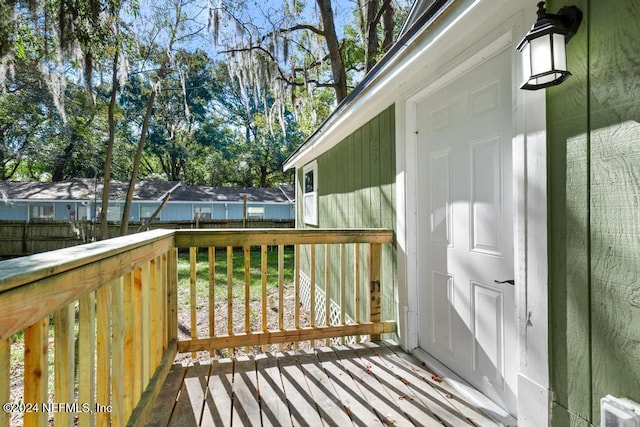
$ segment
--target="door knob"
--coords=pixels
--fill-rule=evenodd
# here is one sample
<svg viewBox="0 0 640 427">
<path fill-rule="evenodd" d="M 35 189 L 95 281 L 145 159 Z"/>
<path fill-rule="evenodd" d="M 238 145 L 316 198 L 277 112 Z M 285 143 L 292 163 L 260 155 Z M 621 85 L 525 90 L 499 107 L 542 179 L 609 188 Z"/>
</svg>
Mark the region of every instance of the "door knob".
<svg viewBox="0 0 640 427">
<path fill-rule="evenodd" d="M 493 281 L 497 284 L 503 284 L 507 283 L 515 286 L 515 280 L 513 279 L 509 280 L 507 280 L 501 281 L 495 280 Z"/>
</svg>

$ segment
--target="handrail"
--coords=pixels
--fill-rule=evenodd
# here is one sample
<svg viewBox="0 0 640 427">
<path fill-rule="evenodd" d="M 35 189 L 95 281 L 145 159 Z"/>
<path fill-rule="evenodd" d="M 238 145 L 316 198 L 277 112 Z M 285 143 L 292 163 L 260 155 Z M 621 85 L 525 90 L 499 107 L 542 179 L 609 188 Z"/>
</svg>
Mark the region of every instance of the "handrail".
<svg viewBox="0 0 640 427">
<path fill-rule="evenodd" d="M 70 270 L 74 269 L 153 243 L 159 240 L 170 239 L 172 245 L 174 230 L 157 229 L 143 233 L 115 238 L 27 256 L 4 261 L 0 261 L 0 293 L 4 291 Z"/>
<path fill-rule="evenodd" d="M 138 424 L 143 422 L 177 352 L 185 352 L 356 335 L 376 335 L 395 331 L 395 322 L 382 322 L 380 316 L 381 246 L 393 242 L 392 230 L 367 230 L 226 229 L 222 230 L 156 230 L 12 260 L 0 261 L 0 404 L 9 401 L 10 351 L 12 334 L 24 329 L 25 351 L 23 403 L 45 405 L 49 402 L 48 389 L 49 318 L 53 314 L 55 335 L 55 372 L 54 401 L 90 405 L 87 413 L 76 407 L 80 423 Z M 177 248 L 188 248 L 191 261 L 190 298 L 191 324 L 195 326 L 195 261 L 198 248 L 208 248 L 210 272 L 216 267 L 216 248 L 226 249 L 227 271 L 227 299 L 234 290 L 233 267 L 234 248 L 243 247 L 245 280 L 250 277 L 249 255 L 252 247 L 260 250 L 262 286 L 261 307 L 262 322 L 259 330 L 251 329 L 247 318 L 243 332 L 234 332 L 230 318 L 228 334 L 200 336 L 194 328 L 190 339 L 178 340 L 178 296 Z M 278 296 L 279 321 L 274 331 L 266 325 L 266 253 L 269 246 L 278 246 Z M 295 327 L 286 329 L 282 321 L 283 303 L 283 262 L 285 245 L 295 247 Z M 303 250 L 306 254 L 312 320 L 310 326 L 299 325 L 301 259 Z M 355 288 L 355 321 L 345 322 L 345 277 L 351 275 Z M 24 413 L 24 424 L 46 425 L 48 406 L 40 406 L 38 413 Z M 369 297 L 364 314 L 360 314 L 359 283 L 369 283 Z M 212 272 L 208 277 L 210 304 L 215 303 L 215 276 Z M 70 414 L 55 410 L 55 424 L 68 424 Z M 331 320 L 331 304 L 340 306 L 339 320 Z M 8 411 L 0 411 L 0 427 L 9 424 Z M 340 301 L 333 303 L 331 286 L 339 287 Z M 327 292 L 323 304 L 315 302 L 319 291 Z M 324 247 L 324 258 L 316 256 L 316 246 Z M 249 311 L 249 301 L 244 299 L 245 316 Z M 324 262 L 324 271 L 318 272 L 320 259 Z M 336 260 L 335 272 L 330 258 Z M 234 302 L 227 300 L 229 310 Z"/>
</svg>

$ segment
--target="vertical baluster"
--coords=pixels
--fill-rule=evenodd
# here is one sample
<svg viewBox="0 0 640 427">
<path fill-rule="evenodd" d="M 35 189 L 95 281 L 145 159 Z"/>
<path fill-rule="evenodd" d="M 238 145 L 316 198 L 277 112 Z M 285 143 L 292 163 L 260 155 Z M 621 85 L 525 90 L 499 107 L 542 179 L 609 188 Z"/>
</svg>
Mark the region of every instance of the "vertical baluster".
<svg viewBox="0 0 640 427">
<path fill-rule="evenodd" d="M 143 336 L 142 332 L 143 326 L 143 318 L 142 314 L 143 306 L 142 298 L 143 290 L 142 269 L 137 267 L 134 271 L 133 302 L 133 379 L 133 392 L 134 402 L 138 402 L 142 394 L 143 386 Z"/>
<path fill-rule="evenodd" d="M 228 286 L 227 293 L 227 314 L 228 322 L 227 326 L 228 330 L 228 335 L 230 336 L 234 335 L 233 326 L 233 247 L 229 246 L 227 248 L 227 282 Z M 233 356 L 233 348 L 228 348 L 229 357 Z"/>
<path fill-rule="evenodd" d="M 133 352 L 133 313 L 134 309 L 133 304 L 133 272 L 130 272 L 123 277 L 123 324 L 124 328 L 123 335 L 123 352 L 124 364 L 123 389 L 124 411 L 124 420 L 128 419 L 132 412 L 134 407 L 133 366 L 134 353 Z"/>
<path fill-rule="evenodd" d="M 284 330 L 284 245 L 278 245 L 278 296 L 279 294 L 278 303 L 278 328 L 280 331 Z M 282 343 L 278 348 L 282 349 Z"/>
<path fill-rule="evenodd" d="M 189 247 L 190 259 L 190 312 L 191 334 L 191 339 L 197 339 L 198 336 L 197 331 L 196 303 L 197 305 L 196 294 L 197 266 L 196 262 L 197 260 L 197 248 L 193 247 Z M 196 352 L 193 352 L 191 357 L 196 358 Z"/>
<path fill-rule="evenodd" d="M 57 310 L 54 314 L 54 352 L 55 356 L 54 367 L 54 401 L 71 403 L 75 401 L 74 394 L 74 379 L 75 343 L 74 328 L 75 302 Z M 54 422 L 56 426 L 71 426 L 73 418 L 69 412 L 61 411 L 54 412 Z"/>
<path fill-rule="evenodd" d="M 48 402 L 47 390 L 48 382 L 48 333 L 49 317 L 46 317 L 25 329 L 24 386 L 24 402 L 28 404 L 35 404 L 39 405 Z M 47 412 L 43 411 L 37 412 L 28 412 L 24 414 L 24 425 L 29 426 L 47 426 Z"/>
<path fill-rule="evenodd" d="M 81 404 L 88 404 L 90 409 L 95 408 L 95 365 L 94 361 L 95 353 L 95 292 L 90 292 L 80 297 L 79 302 L 78 360 L 78 402 Z M 94 425 L 95 415 L 92 411 L 86 412 L 82 411 L 78 414 L 78 425 Z"/>
<path fill-rule="evenodd" d="M 355 323 L 361 323 L 361 317 L 360 294 L 360 244 L 356 242 L 355 246 L 354 263 L 354 295 L 355 299 L 354 301 Z"/>
<path fill-rule="evenodd" d="M 344 242 L 340 246 L 340 323 L 343 327 L 346 322 L 346 306 L 345 308 L 346 300 L 346 267 L 345 269 L 346 261 L 346 248 Z M 343 346 L 345 343 L 345 337 L 341 337 L 340 341 Z"/>
<path fill-rule="evenodd" d="M 96 297 L 97 301 L 96 310 L 97 332 L 96 349 L 97 357 L 96 361 L 97 371 L 96 402 L 96 407 L 106 408 L 110 403 L 111 392 L 110 361 L 110 349 L 111 339 L 110 320 L 111 292 L 110 287 L 108 284 L 98 288 Z M 96 413 L 96 426 L 109 426 L 109 413 L 105 411 L 100 411 Z"/>
<path fill-rule="evenodd" d="M 168 341 L 177 340 L 178 334 L 177 320 L 178 306 L 177 282 L 178 284 L 177 270 L 178 248 L 174 248 L 169 251 L 168 270 L 168 295 L 169 299 L 168 303 L 169 305 L 168 320 Z"/>
<path fill-rule="evenodd" d="M 215 289 L 215 247 L 208 247 L 209 269 L 209 335 L 211 337 L 215 337 Z"/>
<path fill-rule="evenodd" d="M 261 247 L 261 281 L 262 303 L 262 317 L 261 321 L 262 325 L 262 331 L 265 332 L 268 330 L 267 315 L 267 250 L 267 246 L 263 245 Z M 265 352 L 267 351 L 267 345 L 262 345 L 262 351 Z"/>
<path fill-rule="evenodd" d="M 159 309 L 157 296 L 158 292 L 158 266 L 157 257 L 149 261 L 150 268 L 149 289 L 150 302 L 149 300 L 150 311 L 149 309 L 150 316 L 149 320 L 150 324 L 150 376 L 152 376 L 160 360 L 157 353 L 158 331 L 158 313 Z"/>
<path fill-rule="evenodd" d="M 168 270 L 168 253 L 163 253 L 160 258 L 160 266 L 161 288 L 159 295 L 161 306 L 161 311 L 159 314 L 160 323 L 160 328 L 162 331 L 161 354 L 161 358 L 163 357 L 164 353 L 168 347 L 169 338 L 167 318 L 169 303 Z"/>
<path fill-rule="evenodd" d="M 145 390 L 149 382 L 152 373 L 152 369 L 150 361 L 151 357 L 151 351 L 150 308 L 150 283 L 151 275 L 150 271 L 151 266 L 149 262 L 145 262 L 142 267 L 141 276 L 141 319 L 142 323 L 141 334 L 142 353 L 141 357 L 142 361 L 142 390 Z"/>
<path fill-rule="evenodd" d="M 111 390 L 112 394 L 111 399 L 112 410 L 111 417 L 111 426 L 123 425 L 127 422 L 124 416 L 124 377 L 125 373 L 124 344 L 124 279 L 120 278 L 111 282 L 111 297 L 112 303 L 111 307 L 112 313 L 112 367 Z"/>
<path fill-rule="evenodd" d="M 325 326 L 330 326 L 331 322 L 331 248 L 329 244 L 325 244 Z M 325 338 L 325 345 L 328 346 L 330 345 L 330 338 Z"/>
<path fill-rule="evenodd" d="M 316 282 L 315 284 L 316 254 L 316 249 L 315 244 L 311 244 L 310 257 L 310 327 L 315 329 L 316 325 L 315 294 Z M 315 348 L 315 340 L 311 340 L 311 346 Z"/>
<path fill-rule="evenodd" d="M 369 247 L 368 272 L 369 292 L 370 290 L 369 301 L 369 321 L 373 323 L 379 323 L 381 319 L 381 300 L 380 293 L 381 251 L 381 243 L 371 243 Z M 372 334 L 370 338 L 372 341 L 380 340 L 380 334 Z"/>
<path fill-rule="evenodd" d="M 248 334 L 251 332 L 251 322 L 250 303 L 250 247 L 245 245 L 243 249 L 244 255 L 244 270 L 245 292 L 245 333 Z M 249 353 L 250 349 L 248 345 L 245 349 L 246 352 Z"/>
<path fill-rule="evenodd" d="M 294 288 L 295 297 L 294 320 L 294 328 L 299 331 L 300 325 L 300 303 L 301 305 L 300 296 L 300 246 L 296 243 L 294 251 Z M 299 347 L 299 341 L 295 341 L 295 349 L 297 350 Z"/>
<path fill-rule="evenodd" d="M 154 374 L 157 367 L 159 366 L 163 356 L 163 334 L 164 330 L 163 325 L 164 321 L 163 310 L 163 289 L 162 260 L 162 256 L 160 255 L 155 258 L 155 273 L 152 290 L 152 299 L 155 303 L 154 309 L 156 310 L 151 312 L 154 320 L 154 331 L 155 355 L 153 369 Z"/>
<path fill-rule="evenodd" d="M 7 379 L 0 384 L 0 403 L 5 403 L 10 401 L 10 357 L 10 339 L 0 339 L 0 378 Z M 0 410 L 0 427 L 9 427 L 10 417 L 9 412 L 7 411 Z"/>
</svg>

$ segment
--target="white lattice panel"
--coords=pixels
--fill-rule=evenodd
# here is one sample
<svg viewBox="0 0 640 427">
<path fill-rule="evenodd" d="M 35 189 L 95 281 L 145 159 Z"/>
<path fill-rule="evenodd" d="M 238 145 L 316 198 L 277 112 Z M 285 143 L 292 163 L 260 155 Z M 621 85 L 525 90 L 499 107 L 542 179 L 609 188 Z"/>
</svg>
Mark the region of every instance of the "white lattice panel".
<svg viewBox="0 0 640 427">
<path fill-rule="evenodd" d="M 315 317 L 316 325 L 324 326 L 326 318 L 326 299 L 324 290 L 320 288 L 316 284 L 315 293 Z M 304 273 L 300 271 L 300 294 L 301 302 L 305 308 L 310 309 L 310 292 L 311 294 L 310 278 Z M 340 306 L 335 301 L 331 300 L 330 307 L 330 319 L 331 325 L 340 325 Z M 349 344 L 354 344 L 356 341 L 354 337 L 350 336 L 345 338 L 345 342 Z M 351 324 L 355 323 L 352 318 L 345 314 L 345 324 Z M 336 344 L 340 343 L 340 338 L 334 338 L 330 340 L 332 344 Z M 361 341 L 364 341 L 366 337 L 361 337 Z"/>
</svg>

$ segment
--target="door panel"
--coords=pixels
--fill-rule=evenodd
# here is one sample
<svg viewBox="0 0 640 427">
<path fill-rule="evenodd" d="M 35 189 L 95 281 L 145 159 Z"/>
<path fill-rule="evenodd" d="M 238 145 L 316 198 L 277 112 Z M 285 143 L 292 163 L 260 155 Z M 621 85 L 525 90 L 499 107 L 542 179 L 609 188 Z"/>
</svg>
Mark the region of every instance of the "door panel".
<svg viewBox="0 0 640 427">
<path fill-rule="evenodd" d="M 516 410 L 516 369 L 517 361 L 515 325 L 514 288 L 511 284 L 496 284 L 495 280 L 506 280 L 514 278 L 511 151 L 512 129 L 511 90 L 511 52 L 505 50 L 416 105 L 418 129 L 418 163 L 418 194 L 418 261 L 420 310 L 419 315 L 419 345 L 486 395 L 514 415 Z"/>
</svg>

